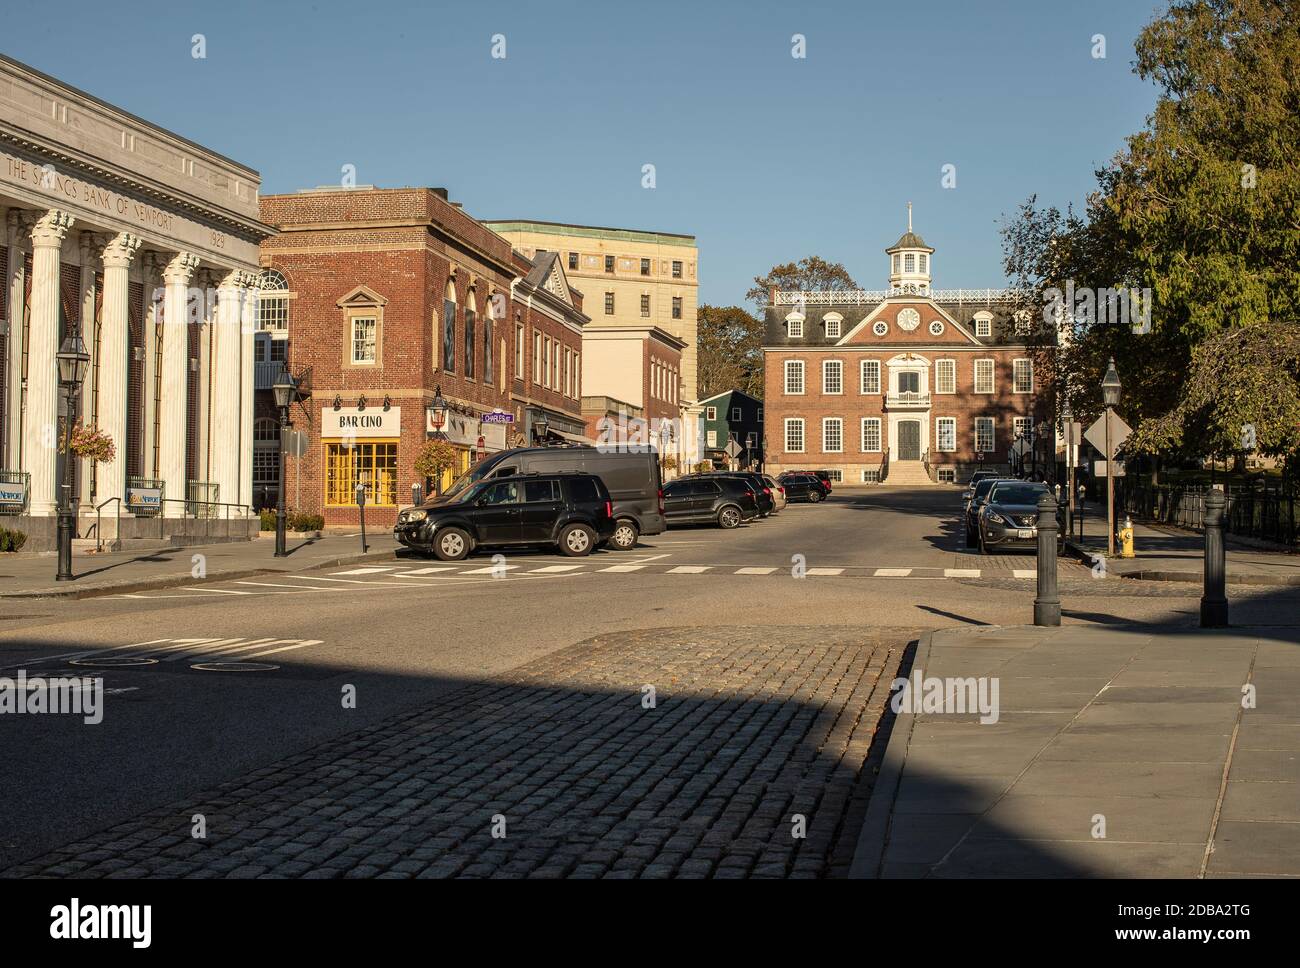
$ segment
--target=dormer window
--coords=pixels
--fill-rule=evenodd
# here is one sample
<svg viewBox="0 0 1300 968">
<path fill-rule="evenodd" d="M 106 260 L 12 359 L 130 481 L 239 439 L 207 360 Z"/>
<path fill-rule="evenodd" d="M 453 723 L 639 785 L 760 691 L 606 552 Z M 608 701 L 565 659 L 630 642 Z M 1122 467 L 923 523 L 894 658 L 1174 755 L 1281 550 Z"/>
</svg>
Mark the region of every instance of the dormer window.
<svg viewBox="0 0 1300 968">
<path fill-rule="evenodd" d="M 992 313 L 982 312 L 976 314 L 974 318 L 975 330 L 976 337 L 986 338 L 991 336 L 991 331 Z"/>
<path fill-rule="evenodd" d="M 842 321 L 842 316 L 837 313 L 829 313 L 824 317 L 825 331 L 827 339 L 837 339 L 841 337 Z"/>
<path fill-rule="evenodd" d="M 805 317 L 800 313 L 795 312 L 789 314 L 786 318 L 787 338 L 803 338 L 803 328 Z"/>
</svg>

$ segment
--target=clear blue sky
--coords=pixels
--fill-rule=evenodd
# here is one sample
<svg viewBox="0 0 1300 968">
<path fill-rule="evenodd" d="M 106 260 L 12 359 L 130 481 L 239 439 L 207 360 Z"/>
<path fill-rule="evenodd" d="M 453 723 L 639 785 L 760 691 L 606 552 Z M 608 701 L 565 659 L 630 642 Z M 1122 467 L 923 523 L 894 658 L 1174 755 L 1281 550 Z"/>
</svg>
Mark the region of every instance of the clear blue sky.
<svg viewBox="0 0 1300 968">
<path fill-rule="evenodd" d="M 1156 0 L 930 0 L 926 3 L 746 0 L 454 3 L 369 0 L 304 2 L 64 2 L 55 6 L 21 3 L 6 13 L 0 51 L 261 171 L 266 193 L 340 182 L 342 165 L 354 164 L 362 184 L 444 186 L 478 218 L 516 217 L 696 234 L 701 250 L 701 301 L 739 303 L 754 274 L 813 253 L 843 263 L 864 288 L 886 285 L 885 248 L 905 229 L 905 203 L 914 202 L 915 228 L 935 249 L 935 285 L 979 287 L 1003 284 L 998 222 L 1030 194 L 1056 204 L 1081 201 L 1094 184 L 1093 173 L 1141 126 L 1154 105 L 1154 89 L 1132 75 L 1134 37 L 1165 4 Z M 791 35 L 807 36 L 807 59 L 791 58 Z M 957 188 L 939 187 L 944 164 L 957 166 Z M 656 165 L 657 188 L 641 188 L 643 164 Z M 191 57 L 191 36 L 206 36 L 206 60 Z M 506 59 L 491 58 L 491 37 L 506 35 Z M 1106 35 L 1107 58 L 1091 57 L 1092 37 Z"/>
</svg>

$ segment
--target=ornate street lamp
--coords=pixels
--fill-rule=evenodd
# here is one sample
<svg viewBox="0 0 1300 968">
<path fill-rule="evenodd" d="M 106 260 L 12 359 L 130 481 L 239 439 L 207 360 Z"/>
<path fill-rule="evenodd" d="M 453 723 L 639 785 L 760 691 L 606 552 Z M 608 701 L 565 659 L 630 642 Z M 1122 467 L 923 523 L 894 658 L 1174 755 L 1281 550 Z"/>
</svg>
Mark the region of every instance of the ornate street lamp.
<svg viewBox="0 0 1300 968">
<path fill-rule="evenodd" d="M 89 363 L 89 356 L 79 333 L 68 333 L 56 355 L 60 384 L 65 388 L 66 408 L 66 423 L 64 447 L 64 471 L 57 525 L 58 565 L 56 581 L 72 580 L 71 560 L 74 525 L 71 497 L 71 472 L 72 468 L 71 435 L 75 412 L 75 401 L 86 375 Z"/>
<path fill-rule="evenodd" d="M 1112 411 L 1119 403 L 1121 395 L 1121 382 L 1116 369 L 1114 358 L 1111 357 L 1101 384 L 1105 412 L 1104 416 L 1105 424 L 1107 498 L 1108 524 L 1108 556 L 1113 557 L 1115 553 L 1114 473 L 1113 468 L 1113 451 L 1111 443 L 1111 435 Z"/>
<path fill-rule="evenodd" d="M 284 456 L 286 431 L 289 426 L 289 409 L 296 389 L 295 384 L 286 367 L 282 366 L 272 389 L 279 416 L 280 436 L 280 444 L 278 449 L 279 477 L 276 517 L 276 533 L 274 557 L 287 557 L 286 544 L 285 473 L 286 468 Z"/>
<path fill-rule="evenodd" d="M 538 443 L 545 446 L 547 437 L 549 432 L 549 422 L 543 413 L 540 418 L 533 425 L 534 434 Z"/>
<path fill-rule="evenodd" d="M 447 402 L 442 396 L 439 384 L 435 389 L 435 396 L 426 407 L 427 423 L 434 439 L 445 439 L 443 431 L 446 425 L 449 407 Z M 441 496 L 442 476 L 445 471 L 439 470 L 433 481 L 435 496 Z"/>
</svg>

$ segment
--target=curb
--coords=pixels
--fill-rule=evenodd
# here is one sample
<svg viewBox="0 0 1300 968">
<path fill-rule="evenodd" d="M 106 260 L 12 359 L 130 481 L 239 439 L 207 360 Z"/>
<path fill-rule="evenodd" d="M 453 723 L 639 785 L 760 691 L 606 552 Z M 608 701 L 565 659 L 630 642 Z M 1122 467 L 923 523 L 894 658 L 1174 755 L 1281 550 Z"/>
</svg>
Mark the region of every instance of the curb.
<svg viewBox="0 0 1300 968">
<path fill-rule="evenodd" d="M 1203 572 L 1171 571 L 1148 569 L 1137 569 L 1129 571 L 1111 571 L 1110 574 L 1123 579 L 1147 581 L 1194 583 L 1202 584 L 1204 580 Z M 1273 586 L 1300 586 L 1300 576 L 1280 576 L 1230 573 L 1225 575 L 1225 584 L 1232 585 Z M 1072 542 L 1066 541 L 1065 546 L 1067 553 L 1087 565 L 1091 565 L 1095 555 Z"/>
<path fill-rule="evenodd" d="M 373 561 L 393 560 L 398 549 L 388 551 L 360 553 L 314 562 L 295 569 L 258 568 L 211 572 L 200 580 L 188 575 L 172 575 L 151 579 L 129 580 L 109 585 L 78 587 L 49 586 L 25 591 L 0 593 L 0 599 L 69 599 L 76 600 L 142 591 L 162 589 L 201 582 L 224 581 L 250 577 L 282 574 L 288 571 L 308 571 Z"/>
<path fill-rule="evenodd" d="M 878 776 L 873 788 L 848 874 L 849 879 L 879 879 L 894 806 L 916 718 L 916 713 L 904 712 L 896 716 Z M 933 631 L 922 634 L 910 668 L 923 670 L 928 662 L 933 636 Z"/>
</svg>

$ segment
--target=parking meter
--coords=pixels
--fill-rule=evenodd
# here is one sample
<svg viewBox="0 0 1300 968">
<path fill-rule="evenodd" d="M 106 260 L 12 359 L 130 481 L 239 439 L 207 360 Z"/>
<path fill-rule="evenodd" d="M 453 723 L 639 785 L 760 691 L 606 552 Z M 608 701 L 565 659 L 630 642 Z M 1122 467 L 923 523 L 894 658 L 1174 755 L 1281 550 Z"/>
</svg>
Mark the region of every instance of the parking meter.
<svg viewBox="0 0 1300 968">
<path fill-rule="evenodd" d="M 367 552 L 367 543 L 366 539 L 364 509 L 366 501 L 366 489 L 364 483 L 358 483 L 355 488 L 356 502 L 359 509 L 361 534 L 361 543 L 362 553 Z"/>
</svg>

